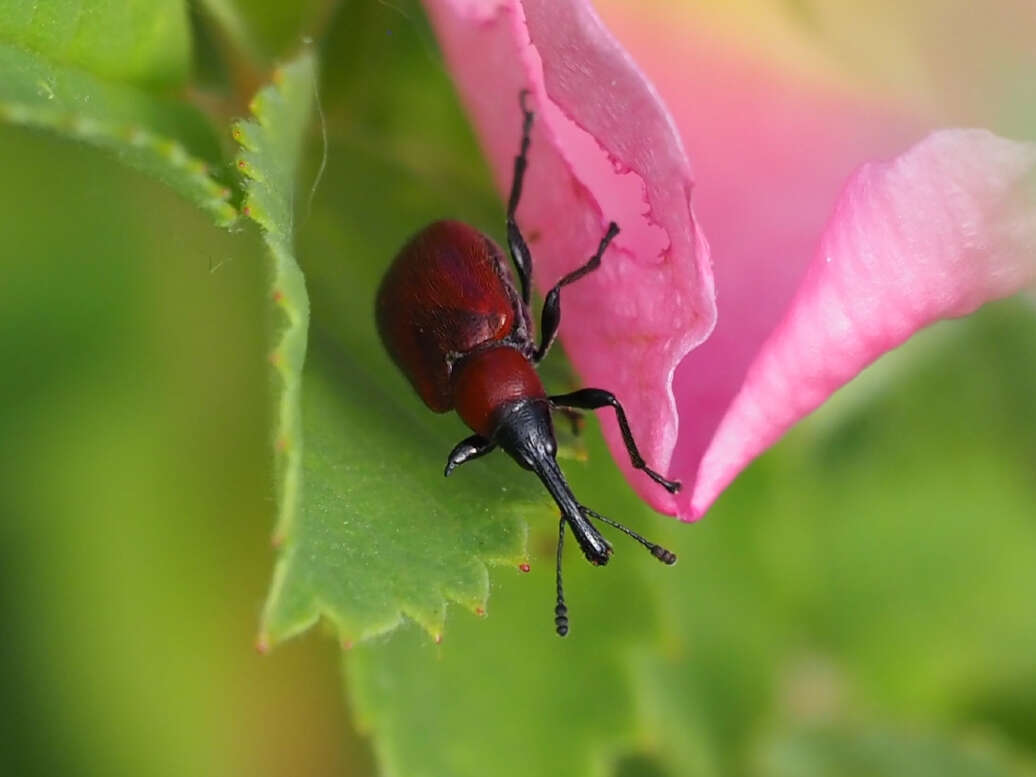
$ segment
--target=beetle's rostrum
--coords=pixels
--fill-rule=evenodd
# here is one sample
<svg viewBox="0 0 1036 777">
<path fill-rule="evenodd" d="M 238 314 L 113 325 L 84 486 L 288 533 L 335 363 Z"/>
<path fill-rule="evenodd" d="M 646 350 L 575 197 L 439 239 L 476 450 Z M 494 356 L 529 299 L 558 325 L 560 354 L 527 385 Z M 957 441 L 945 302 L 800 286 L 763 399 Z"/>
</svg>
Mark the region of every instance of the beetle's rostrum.
<svg viewBox="0 0 1036 777">
<path fill-rule="evenodd" d="M 681 487 L 648 467 L 637 449 L 623 407 L 611 392 L 591 387 L 562 395 L 547 396 L 535 366 L 545 357 L 557 334 L 561 315 L 560 290 L 598 268 L 607 248 L 620 229 L 611 222 L 589 261 L 562 278 L 547 294 L 542 312 L 539 345 L 534 342 L 530 308 L 532 257 L 515 219 L 524 179 L 534 114 L 526 107 L 526 91 L 519 99 L 523 117 L 520 151 L 515 159 L 506 223 L 508 247 L 519 281 L 517 289 L 506 258 L 494 241 L 471 226 L 457 221 L 437 221 L 417 233 L 399 252 L 379 287 L 376 303 L 377 327 L 385 348 L 427 406 L 437 413 L 455 409 L 474 434 L 459 442 L 449 454 L 444 475 L 449 476 L 459 465 L 501 448 L 523 468 L 535 472 L 560 509 L 556 572 L 557 594 L 555 622 L 558 635 L 568 633 L 568 619 L 562 586 L 561 567 L 565 527 L 571 530 L 584 555 L 593 565 L 605 565 L 613 550 L 592 521 L 599 520 L 634 538 L 665 564 L 674 564 L 675 554 L 578 502 L 556 462 L 557 445 L 551 415 L 555 409 L 572 415 L 575 409 L 614 408 L 631 463 L 673 494 Z"/>
</svg>

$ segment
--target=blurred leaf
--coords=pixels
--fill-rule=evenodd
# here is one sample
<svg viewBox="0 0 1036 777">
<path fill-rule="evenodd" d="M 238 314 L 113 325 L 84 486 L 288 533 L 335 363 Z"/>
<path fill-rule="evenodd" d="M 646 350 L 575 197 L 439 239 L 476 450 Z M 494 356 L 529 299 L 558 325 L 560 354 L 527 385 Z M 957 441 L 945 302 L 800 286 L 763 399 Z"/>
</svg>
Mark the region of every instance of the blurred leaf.
<svg viewBox="0 0 1036 777">
<path fill-rule="evenodd" d="M 333 0 L 301 0 L 297 2 L 287 3 L 276 0 L 251 0 L 245 3 L 234 0 L 199 0 L 201 4 L 236 46 L 254 58 L 261 60 L 298 47 L 308 37 L 313 35 L 331 14 L 337 3 Z"/>
<path fill-rule="evenodd" d="M 132 87 L 103 81 L 82 71 L 53 64 L 23 49 L 0 43 L 0 121 L 42 129 L 110 151 L 121 161 L 161 181 L 204 210 L 220 225 L 227 226 L 236 219 L 236 211 L 229 203 L 230 189 L 210 176 L 211 162 L 219 158 L 218 147 L 202 116 L 186 105 L 158 98 Z"/>
<path fill-rule="evenodd" d="M 0 0 L 0 40 L 35 53 L 49 62 L 80 68 L 104 79 L 153 87 L 180 84 L 186 80 L 190 68 L 191 44 L 186 5 L 182 0 L 120 0 L 116 2 L 85 2 L 81 0 Z"/>
<path fill-rule="evenodd" d="M 679 732 L 703 731 L 722 773 L 738 773 L 759 735 L 776 721 L 856 716 L 862 710 L 935 728 L 949 725 L 996 728 L 1021 750 L 1033 740 L 1034 718 L 1024 716 L 1036 695 L 1032 658 L 1036 651 L 1036 625 L 1031 605 L 1036 586 L 1036 497 L 1031 466 L 1036 457 L 1036 372 L 1031 367 L 1036 338 L 1031 316 L 1019 303 L 1009 301 L 985 308 L 967 321 L 942 325 L 936 353 L 922 342 L 913 371 L 857 407 L 835 427 L 822 417 L 804 424 L 748 470 L 703 522 L 662 532 L 691 573 L 662 578 L 655 588 L 671 618 L 668 651 L 642 659 L 638 681 L 648 699 L 653 729 L 680 745 L 665 751 L 681 774 L 697 761 L 684 754 Z"/>
<path fill-rule="evenodd" d="M 864 730 L 845 728 L 792 733 L 767 744 L 760 754 L 756 777 L 917 777 L 1013 777 L 1032 776 L 1035 771 L 986 742 L 934 735 L 913 734 L 888 730 Z"/>
<path fill-rule="evenodd" d="M 0 613 L 7 636 L 0 645 L 0 774 L 21 777 L 179 777 L 186 774 L 262 777 L 372 775 L 363 756 L 366 744 L 350 734 L 337 682 L 338 645 L 322 639 L 293 645 L 270 660 L 253 651 L 257 605 L 269 583 L 269 483 L 266 312 L 267 273 L 258 229 L 232 232 L 214 227 L 208 216 L 165 187 L 88 147 L 17 127 L 0 126 L 0 234 L 4 235 L 0 358 L 9 379 L 0 380 Z"/>
</svg>

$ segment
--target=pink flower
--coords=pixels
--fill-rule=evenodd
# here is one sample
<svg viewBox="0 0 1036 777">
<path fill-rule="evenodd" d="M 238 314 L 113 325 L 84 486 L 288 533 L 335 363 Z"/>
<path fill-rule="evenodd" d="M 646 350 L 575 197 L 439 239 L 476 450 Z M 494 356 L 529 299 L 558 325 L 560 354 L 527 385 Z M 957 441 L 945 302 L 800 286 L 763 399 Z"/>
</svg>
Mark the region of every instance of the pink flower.
<svg viewBox="0 0 1036 777">
<path fill-rule="evenodd" d="M 760 18 L 750 14 L 752 46 L 727 34 L 722 20 L 659 3 L 605 4 L 608 20 L 637 62 L 614 39 L 585 0 L 426 0 L 426 5 L 502 191 L 508 188 L 519 131 L 518 91 L 530 88 L 538 113 L 520 223 L 532 247 L 541 292 L 588 257 L 611 219 L 624 228 L 599 271 L 563 291 L 562 339 L 585 384 L 611 389 L 624 403 L 646 460 L 685 485 L 674 498 L 631 469 L 613 418 L 603 415 L 607 441 L 636 489 L 656 508 L 690 521 L 700 516 L 743 467 L 869 363 L 937 319 L 968 314 L 986 301 L 1010 295 L 1036 279 L 1036 144 L 1007 140 L 985 130 L 934 129 L 944 119 L 978 123 L 992 114 L 990 93 L 1005 80 L 1002 72 L 962 58 L 985 56 L 968 24 L 1029 25 L 1015 50 L 999 36 L 1000 61 L 1036 73 L 1036 14 L 1027 4 L 993 6 L 978 21 L 953 17 L 956 2 L 933 7 L 932 36 L 951 52 L 936 46 L 927 70 L 909 57 L 902 83 L 890 72 L 870 78 L 817 64 L 819 54 L 790 45 L 770 46 L 783 35 L 759 32 Z M 908 26 L 870 37 L 875 46 L 912 35 Z M 1016 130 L 1021 113 L 999 112 L 997 129 Z M 868 43 L 866 19 L 853 19 L 861 38 Z M 943 61 L 953 78 L 930 77 Z M 973 78 L 968 89 L 959 87 L 958 75 Z M 694 161 L 697 181 L 693 181 L 685 147 Z"/>
</svg>

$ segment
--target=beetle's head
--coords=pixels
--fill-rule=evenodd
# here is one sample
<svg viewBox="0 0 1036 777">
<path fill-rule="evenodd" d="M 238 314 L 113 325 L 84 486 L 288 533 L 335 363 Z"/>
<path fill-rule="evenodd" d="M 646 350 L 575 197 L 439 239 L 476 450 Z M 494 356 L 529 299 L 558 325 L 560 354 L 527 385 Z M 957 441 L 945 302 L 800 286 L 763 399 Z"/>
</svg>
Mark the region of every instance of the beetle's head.
<svg viewBox="0 0 1036 777">
<path fill-rule="evenodd" d="M 629 528 L 580 504 L 575 498 L 556 461 L 557 446 L 551 416 L 552 405 L 546 398 L 530 399 L 526 398 L 505 405 L 498 414 L 491 440 L 501 447 L 521 466 L 536 473 L 559 507 L 563 523 L 560 530 L 557 560 L 557 585 L 558 595 L 555 610 L 556 632 L 563 637 L 569 631 L 568 611 L 563 597 L 561 577 L 562 544 L 565 524 L 570 528 L 586 559 L 596 566 L 606 565 L 612 554 L 612 547 L 590 520 L 590 516 L 623 532 L 645 546 L 654 557 L 666 564 L 674 564 L 677 558 L 672 552 L 647 540 Z"/>
<path fill-rule="evenodd" d="M 605 565 L 613 552 L 611 546 L 589 521 L 584 512 L 585 508 L 576 500 L 556 461 L 557 446 L 551 415 L 551 405 L 547 399 L 523 399 L 503 407 L 492 439 L 502 448 L 523 468 L 535 472 L 553 498 L 572 531 L 585 557 L 594 565 Z"/>
<path fill-rule="evenodd" d="M 523 399 L 505 405 L 499 413 L 496 427 L 493 434 L 493 440 L 502 448 L 524 469 L 536 471 L 539 465 L 547 459 L 553 460 L 556 455 L 557 447 L 549 403 L 546 399 Z"/>
</svg>

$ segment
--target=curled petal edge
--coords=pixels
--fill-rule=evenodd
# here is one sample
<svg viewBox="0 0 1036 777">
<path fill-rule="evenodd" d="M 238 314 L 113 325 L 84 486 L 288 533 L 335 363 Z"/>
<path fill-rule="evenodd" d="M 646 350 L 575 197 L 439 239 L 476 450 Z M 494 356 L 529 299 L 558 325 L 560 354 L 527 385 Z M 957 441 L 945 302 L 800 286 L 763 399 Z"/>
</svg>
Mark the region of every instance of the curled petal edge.
<svg viewBox="0 0 1036 777">
<path fill-rule="evenodd" d="M 699 462 L 674 462 L 675 471 L 698 469 L 697 481 L 679 500 L 679 516 L 686 521 L 698 519 L 745 466 L 876 358 L 906 341 L 913 333 L 941 319 L 968 315 L 983 304 L 1031 287 L 1036 279 L 1036 144 L 1006 140 L 984 130 L 953 129 L 935 132 L 892 161 L 861 166 L 844 189 L 809 268 L 786 313 L 751 364 L 744 381 Z M 680 407 L 681 412 L 694 413 L 694 407 Z"/>
<path fill-rule="evenodd" d="M 587 260 L 611 220 L 622 228 L 599 269 L 564 290 L 561 338 L 576 370 L 587 384 L 609 389 L 623 402 L 641 453 L 653 469 L 668 471 L 678 432 L 672 377 L 677 364 L 712 331 L 716 319 L 715 296 L 708 246 L 691 209 L 692 174 L 677 128 L 654 88 L 604 26 L 587 0 L 424 0 L 436 33 L 501 191 L 508 192 L 519 135 L 518 92 L 528 88 L 537 113 L 524 193 L 517 220 L 534 254 L 534 279 L 541 292 Z M 601 415 L 605 437 L 622 471 L 642 495 L 650 493 L 655 507 L 672 515 L 677 510 L 675 498 L 632 467 L 612 412 Z"/>
<path fill-rule="evenodd" d="M 672 375 L 685 354 L 708 337 L 716 321 L 715 298 L 708 247 L 690 209 L 691 174 L 677 131 L 653 88 L 583 0 L 425 0 L 428 10 L 501 190 L 507 191 L 518 134 L 511 103 L 519 89 L 530 88 L 542 110 L 533 142 L 538 151 L 525 188 L 531 193 L 518 212 L 523 228 L 537 235 L 534 248 L 540 290 L 572 268 L 615 211 L 605 206 L 612 181 L 584 174 L 566 122 L 588 135 L 618 171 L 638 175 L 644 187 L 639 213 L 649 225 L 662 229 L 666 243 L 657 255 L 620 243 L 622 259 L 565 291 L 566 321 L 595 321 L 596 327 L 562 327 L 562 338 L 578 371 L 588 382 L 610 387 L 624 400 L 645 458 L 670 476 L 685 479 L 685 490 L 673 499 L 630 468 L 616 424 L 605 415 L 604 434 L 626 477 L 654 508 L 690 521 L 699 518 L 746 465 L 876 358 L 936 320 L 968 314 L 985 302 L 1010 295 L 1032 284 L 1036 269 L 1036 145 L 1002 139 L 984 130 L 946 130 L 934 133 L 891 162 L 864 164 L 846 185 L 803 280 L 785 314 L 752 361 L 743 382 L 702 454 L 682 460 L 676 444 L 680 414 L 691 424 L 696 408 L 672 396 Z M 638 144 L 622 134 L 622 105 L 636 104 L 638 122 L 651 124 L 651 143 Z M 573 214 L 561 227 L 557 213 Z"/>
</svg>

